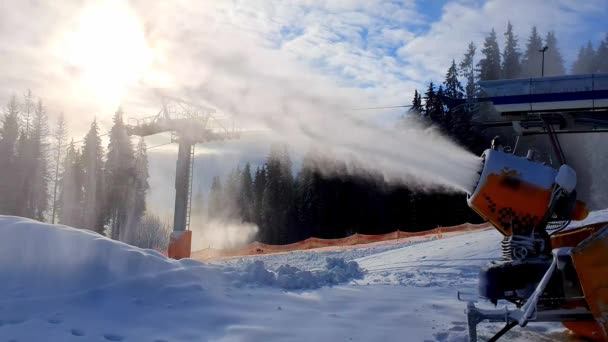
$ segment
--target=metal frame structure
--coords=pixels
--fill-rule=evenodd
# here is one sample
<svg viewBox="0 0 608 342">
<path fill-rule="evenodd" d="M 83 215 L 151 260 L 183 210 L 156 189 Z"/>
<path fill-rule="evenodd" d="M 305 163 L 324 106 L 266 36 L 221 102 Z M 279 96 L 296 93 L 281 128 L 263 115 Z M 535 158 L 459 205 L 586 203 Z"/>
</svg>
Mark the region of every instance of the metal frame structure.
<svg viewBox="0 0 608 342">
<path fill-rule="evenodd" d="M 156 115 L 139 119 L 131 118 L 127 126 L 127 134 L 145 137 L 169 131 L 172 135 L 172 142 L 178 142 L 178 156 L 176 165 L 174 222 L 173 227 L 174 232 L 181 232 L 189 230 L 192 187 L 194 148 L 197 143 L 202 143 L 240 138 L 240 132 L 235 129 L 234 123 L 229 116 L 219 114 L 216 110 L 201 105 L 175 98 L 165 98 L 161 110 Z"/>
</svg>

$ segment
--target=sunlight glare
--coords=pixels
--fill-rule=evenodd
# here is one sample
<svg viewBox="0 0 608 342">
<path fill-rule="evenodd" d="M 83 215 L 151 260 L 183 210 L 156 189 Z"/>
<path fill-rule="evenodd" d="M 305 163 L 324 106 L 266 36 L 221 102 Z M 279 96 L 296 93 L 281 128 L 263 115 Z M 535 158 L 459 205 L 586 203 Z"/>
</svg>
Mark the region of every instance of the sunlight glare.
<svg viewBox="0 0 608 342">
<path fill-rule="evenodd" d="M 120 1 L 108 0 L 88 6 L 83 10 L 78 18 L 75 30 L 67 33 L 65 37 L 66 47 L 63 51 L 65 58 L 70 66 L 75 67 L 79 73 L 79 80 L 85 91 L 104 107 L 109 108 L 116 108 L 124 98 L 129 88 L 144 77 L 152 62 L 153 54 L 146 40 L 143 24 L 134 11 L 124 2 Z"/>
</svg>

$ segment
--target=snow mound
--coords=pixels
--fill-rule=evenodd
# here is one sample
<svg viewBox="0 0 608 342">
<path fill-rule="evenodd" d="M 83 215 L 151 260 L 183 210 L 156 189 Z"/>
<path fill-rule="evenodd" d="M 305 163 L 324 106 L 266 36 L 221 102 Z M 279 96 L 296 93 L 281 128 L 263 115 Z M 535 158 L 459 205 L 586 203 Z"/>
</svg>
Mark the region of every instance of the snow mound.
<svg viewBox="0 0 608 342">
<path fill-rule="evenodd" d="M 156 274 L 185 267 L 180 262 L 168 259 L 154 250 L 143 250 L 120 242 L 114 241 L 93 232 L 64 226 L 46 224 L 24 218 L 5 216 L 0 216 L 0 268 L 8 282 L 2 282 L 7 286 L 9 282 L 32 284 L 30 288 L 47 291 L 52 290 L 56 293 L 67 292 L 79 289 L 108 285 L 117 281 L 152 273 Z"/>
<path fill-rule="evenodd" d="M 255 260 L 247 265 L 237 278 L 240 284 L 255 284 L 278 287 L 290 290 L 315 289 L 324 286 L 330 286 L 348 282 L 355 279 L 362 279 L 364 274 L 356 261 L 346 261 L 342 258 L 327 258 L 325 269 L 309 271 L 300 269 L 287 264 L 279 266 L 276 272 L 267 269 L 262 260 Z"/>
</svg>

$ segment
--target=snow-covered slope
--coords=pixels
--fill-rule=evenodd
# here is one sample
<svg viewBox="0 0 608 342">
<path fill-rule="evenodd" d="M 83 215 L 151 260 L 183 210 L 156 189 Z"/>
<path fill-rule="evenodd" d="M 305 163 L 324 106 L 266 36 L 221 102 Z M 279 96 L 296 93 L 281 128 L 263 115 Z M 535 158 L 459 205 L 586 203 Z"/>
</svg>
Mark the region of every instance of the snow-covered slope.
<svg viewBox="0 0 608 342">
<path fill-rule="evenodd" d="M 213 264 L 204 264 L 190 260 L 176 261 L 166 259 L 154 251 L 143 250 L 84 231 L 66 227 L 48 225 L 25 219 L 0 215 L 0 341 L 11 341 L 331 341 L 463 341 L 465 337 L 464 303 L 456 301 L 456 290 L 474 291 L 478 266 L 497 255 L 500 236 L 492 230 L 410 245 L 364 247 L 338 252 L 307 251 L 230 260 Z M 531 326 L 527 331 L 516 330 L 508 336 L 512 340 L 554 340 L 564 338 L 560 325 Z M 482 335 L 489 336 L 498 326 L 485 326 Z"/>
</svg>

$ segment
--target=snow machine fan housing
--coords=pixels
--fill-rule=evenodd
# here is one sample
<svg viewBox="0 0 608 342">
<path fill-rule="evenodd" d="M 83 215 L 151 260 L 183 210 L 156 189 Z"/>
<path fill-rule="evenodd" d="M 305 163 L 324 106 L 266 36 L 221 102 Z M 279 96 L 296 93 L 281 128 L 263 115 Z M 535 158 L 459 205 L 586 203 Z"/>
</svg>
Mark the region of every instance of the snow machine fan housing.
<svg viewBox="0 0 608 342">
<path fill-rule="evenodd" d="M 494 149 L 487 149 L 481 156 L 483 163 L 477 184 L 473 192 L 468 195 L 468 205 L 483 218 L 487 220 L 497 228 L 504 236 L 521 235 L 530 235 L 536 228 L 551 220 L 580 220 L 585 218 L 588 212 L 583 202 L 576 200 L 576 172 L 567 165 L 562 165 L 559 170 L 553 168 L 542 163 L 536 162 L 527 157 L 522 157 Z"/>
</svg>

